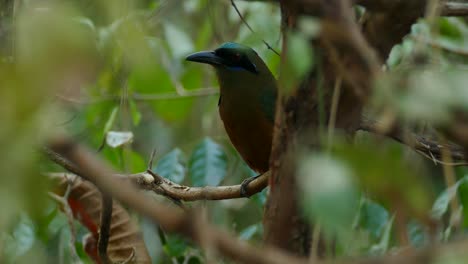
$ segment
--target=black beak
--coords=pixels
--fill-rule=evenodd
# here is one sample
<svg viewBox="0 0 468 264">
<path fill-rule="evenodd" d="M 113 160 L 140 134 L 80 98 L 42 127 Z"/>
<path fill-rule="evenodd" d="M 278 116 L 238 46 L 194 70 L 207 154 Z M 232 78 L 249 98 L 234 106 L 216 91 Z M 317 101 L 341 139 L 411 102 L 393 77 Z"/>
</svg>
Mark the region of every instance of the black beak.
<svg viewBox="0 0 468 264">
<path fill-rule="evenodd" d="M 220 57 L 215 54 L 215 52 L 211 51 L 200 51 L 202 52 L 197 52 L 190 55 L 186 57 L 186 61 L 190 61 L 202 63 L 214 65 L 222 65 L 224 60 Z"/>
</svg>

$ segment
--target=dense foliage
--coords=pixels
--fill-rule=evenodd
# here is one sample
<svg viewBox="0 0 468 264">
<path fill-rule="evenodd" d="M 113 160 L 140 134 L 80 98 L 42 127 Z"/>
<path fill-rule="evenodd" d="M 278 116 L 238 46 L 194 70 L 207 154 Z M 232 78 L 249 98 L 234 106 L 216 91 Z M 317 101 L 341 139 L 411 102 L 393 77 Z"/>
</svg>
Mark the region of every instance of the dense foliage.
<svg viewBox="0 0 468 264">
<path fill-rule="evenodd" d="M 194 186 L 237 184 L 255 174 L 244 162 L 229 142 L 217 112 L 218 93 L 216 80 L 210 67 L 184 63 L 184 57 L 191 52 L 213 48 L 226 41 L 235 41 L 253 47 L 265 61 L 273 73 L 278 74 L 280 57 L 263 44 L 263 39 L 276 49 L 280 49 L 280 13 L 277 4 L 260 2 L 238 1 L 237 5 L 254 32 L 248 29 L 228 1 L 195 0 L 143 1 L 11 1 L 14 8 L 0 17 L 2 43 L 1 49 L 0 82 L 0 144 L 2 148 L 0 188 L 0 263 L 70 263 L 76 260 L 74 250 L 82 263 L 94 263 L 84 250 L 82 240 L 90 230 L 75 220 L 76 239 L 73 251 L 69 245 L 72 238 L 68 217 L 60 210 L 61 206 L 47 194 L 55 185 L 48 173 L 64 171 L 39 154 L 42 144 L 53 135 L 69 133 L 81 143 L 95 150 L 118 171 L 128 173 L 146 171 L 153 149 L 155 153 L 152 170 L 176 183 Z M 463 234 L 468 225 L 468 178 L 466 168 L 442 166 L 398 143 L 360 131 L 353 145 L 339 137 L 333 137 L 327 152 L 307 154 L 301 157 L 300 176 L 304 212 L 308 219 L 318 222 L 326 235 L 336 240 L 336 256 L 378 255 L 400 249 L 402 232 L 408 236 L 411 245 L 420 246 L 429 243 L 425 214 L 437 220 L 437 241 L 444 242 Z M 441 125 L 451 122 L 451 109 L 468 106 L 467 82 L 468 22 L 460 18 L 438 18 L 432 25 L 423 19 L 413 26 L 411 34 L 393 49 L 386 65 L 386 75 L 377 82 L 369 114 L 377 116 L 383 112 L 415 124 L 425 133 L 424 124 Z M 258 244 L 262 236 L 262 217 L 267 189 L 249 199 L 192 202 L 186 206 L 203 208 L 210 222 L 236 233 L 242 239 Z M 130 218 L 138 225 L 153 263 L 205 263 L 204 251 L 177 235 L 166 234 L 153 223 L 129 210 Z M 306 33 L 291 37 L 292 51 L 287 55 L 295 62 L 289 75 L 296 79 L 320 57 L 306 47 L 304 38 L 318 33 L 318 20 L 305 21 Z M 395 220 L 395 211 L 405 212 L 409 224 L 402 227 Z M 456 184 L 447 189 L 444 176 L 455 173 Z M 415 63 L 415 55 L 424 54 L 428 61 Z M 148 199 L 165 199 L 148 191 Z"/>
</svg>

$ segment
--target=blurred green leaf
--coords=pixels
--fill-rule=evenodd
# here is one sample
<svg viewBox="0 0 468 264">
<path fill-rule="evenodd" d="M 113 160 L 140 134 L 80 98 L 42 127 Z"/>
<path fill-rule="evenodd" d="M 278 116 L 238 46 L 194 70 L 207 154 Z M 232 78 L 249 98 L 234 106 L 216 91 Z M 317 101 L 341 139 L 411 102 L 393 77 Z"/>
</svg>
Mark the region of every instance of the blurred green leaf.
<svg viewBox="0 0 468 264">
<path fill-rule="evenodd" d="M 457 41 L 463 40 L 463 34 L 459 27 L 459 24 L 453 22 L 455 22 L 455 21 L 449 18 L 445 17 L 442 17 L 438 19 L 439 34 L 444 37 Z"/>
<path fill-rule="evenodd" d="M 372 246 L 369 251 L 373 255 L 380 255 L 385 254 L 388 250 L 390 246 L 391 238 L 391 232 L 394 220 L 394 217 L 391 217 L 386 223 L 383 227 L 383 232 L 381 237 L 379 243 Z"/>
<path fill-rule="evenodd" d="M 457 180 L 459 198 L 462 206 L 463 220 L 463 225 L 464 227 L 468 227 L 468 175 L 465 175 L 463 178 L 458 181 Z"/>
<path fill-rule="evenodd" d="M 223 180 L 226 175 L 227 163 L 227 157 L 221 146 L 209 138 L 205 138 L 195 148 L 190 159 L 189 168 L 189 172 L 193 186 L 216 186 Z"/>
<path fill-rule="evenodd" d="M 465 205 L 468 203 L 468 176 L 465 176 L 459 180 L 452 186 L 443 191 L 437 198 L 433 205 L 431 212 L 432 217 L 437 220 L 441 220 L 442 218 L 449 209 L 450 202 L 454 199 L 460 198 L 463 208 L 467 208 Z M 466 210 L 463 210 L 464 218 L 464 223 L 466 224 L 468 214 Z"/>
<path fill-rule="evenodd" d="M 429 242 L 429 238 L 425 231 L 423 226 L 419 223 L 415 221 L 412 221 L 408 224 L 407 229 L 408 235 L 411 245 L 415 246 L 416 247 L 421 247 L 428 244 Z"/>
<path fill-rule="evenodd" d="M 304 35 L 296 32 L 289 32 L 287 40 L 288 40 L 288 47 L 286 55 L 285 63 L 282 67 L 282 74 L 280 77 L 280 87 L 284 89 L 288 92 L 292 89 L 301 81 L 305 74 L 311 70 L 314 65 L 315 61 L 315 57 L 308 40 Z"/>
<path fill-rule="evenodd" d="M 436 200 L 433 205 L 431 212 L 432 217 L 437 220 L 441 220 L 442 216 L 447 212 L 451 200 L 456 197 L 456 191 L 458 187 L 459 186 L 452 186 L 452 187 L 448 189 L 443 191 Z"/>
<path fill-rule="evenodd" d="M 145 160 L 140 153 L 137 152 L 133 150 L 127 150 L 130 151 L 130 166 L 131 164 L 130 172 L 135 173 L 144 171 L 147 169 L 147 165 Z"/>
<path fill-rule="evenodd" d="M 76 21 L 80 24 L 86 27 L 94 33 L 96 30 L 94 23 L 90 18 L 84 17 L 76 17 L 75 20 Z"/>
<path fill-rule="evenodd" d="M 379 147 L 379 143 L 372 143 L 373 140 L 354 145 L 338 141 L 333 145 L 332 152 L 336 158 L 344 162 L 348 166 L 359 181 L 363 189 L 376 199 L 390 203 L 394 202 L 394 197 L 397 196 L 405 202 L 405 208 L 400 208 L 400 210 L 406 210 L 424 215 L 429 211 L 432 205 L 432 194 L 428 185 L 427 179 L 422 177 L 412 169 L 414 169 L 402 156 L 402 149 L 397 145 L 388 145 L 384 147 Z"/>
<path fill-rule="evenodd" d="M 163 245 L 163 249 L 165 253 L 172 257 L 180 257 L 184 255 L 189 246 L 189 245 L 185 239 L 180 236 L 176 235 L 170 235 L 166 237 L 166 244 Z"/>
<path fill-rule="evenodd" d="M 203 263 L 202 258 L 201 260 L 199 256 L 190 256 L 187 262 L 187 264 L 199 264 Z"/>
<path fill-rule="evenodd" d="M 376 240 L 381 237 L 383 232 L 384 232 L 385 228 L 388 224 L 389 218 L 389 214 L 387 210 L 383 207 L 375 202 L 371 200 L 364 198 L 361 204 L 360 215 L 360 226 L 369 231 L 370 234 L 373 240 Z"/>
<path fill-rule="evenodd" d="M 103 134 L 105 135 L 111 130 L 113 126 L 118 113 L 119 107 L 115 106 L 112 110 L 112 111 L 106 123 L 105 124 Z"/>
<path fill-rule="evenodd" d="M 140 122 L 142 117 L 142 113 L 140 112 L 136 103 L 134 100 L 130 100 L 129 102 L 130 110 L 132 118 L 133 124 L 134 126 L 138 126 L 138 125 Z"/>
<path fill-rule="evenodd" d="M 185 165 L 185 157 L 183 153 L 180 149 L 176 148 L 170 152 L 163 156 L 158 162 L 154 170 L 157 173 L 163 177 L 172 181 L 179 184 L 182 183 L 185 177 L 186 170 Z"/>
<path fill-rule="evenodd" d="M 239 235 L 239 239 L 244 240 L 250 240 L 261 228 L 260 224 L 256 224 L 248 227 L 241 231 Z"/>
<path fill-rule="evenodd" d="M 6 262 L 13 262 L 17 261 L 18 257 L 22 256 L 28 252 L 32 248 L 34 244 L 36 239 L 35 232 L 35 228 L 33 222 L 26 215 L 22 215 L 10 235 L 5 232 L 0 232 L 0 244 L 4 245 L 0 250 L 0 259 L 10 260 Z"/>
<path fill-rule="evenodd" d="M 413 53 L 414 49 L 414 40 L 409 38 L 405 38 L 402 43 L 394 46 L 391 51 L 388 58 L 386 63 L 390 69 L 394 69 L 406 58 Z"/>
<path fill-rule="evenodd" d="M 174 59 L 179 60 L 184 57 L 192 51 L 194 50 L 194 45 L 191 39 L 186 32 L 179 29 L 178 27 L 171 23 L 168 22 L 163 24 L 165 32 L 165 37 L 171 52 Z"/>
<path fill-rule="evenodd" d="M 302 199 L 301 200 L 302 207 L 304 211 L 309 218 L 314 220 L 322 226 L 326 232 L 333 232 L 342 231 L 351 228 L 354 216 L 359 206 L 359 200 L 358 191 L 353 181 L 352 169 L 342 162 L 333 158 L 328 156 L 315 154 L 302 159 L 300 162 L 298 174 Z"/>
</svg>

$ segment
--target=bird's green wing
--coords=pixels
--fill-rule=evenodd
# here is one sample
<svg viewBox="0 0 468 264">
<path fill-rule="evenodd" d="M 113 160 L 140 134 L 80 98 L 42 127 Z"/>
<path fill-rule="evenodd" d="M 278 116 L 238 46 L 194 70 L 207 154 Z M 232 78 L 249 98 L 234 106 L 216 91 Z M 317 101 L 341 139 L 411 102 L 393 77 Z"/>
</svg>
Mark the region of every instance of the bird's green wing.
<svg viewBox="0 0 468 264">
<path fill-rule="evenodd" d="M 275 110 L 277 94 L 277 90 L 275 89 L 265 89 L 261 94 L 260 100 L 261 108 L 267 119 L 272 123 L 274 122 L 275 114 Z"/>
</svg>

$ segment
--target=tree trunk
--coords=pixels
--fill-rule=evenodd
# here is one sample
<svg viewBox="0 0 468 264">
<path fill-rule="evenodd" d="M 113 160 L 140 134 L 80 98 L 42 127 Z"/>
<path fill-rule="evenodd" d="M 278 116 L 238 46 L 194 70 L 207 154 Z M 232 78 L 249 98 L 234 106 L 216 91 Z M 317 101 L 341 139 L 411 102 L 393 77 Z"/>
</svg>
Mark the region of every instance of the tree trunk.
<svg viewBox="0 0 468 264">
<path fill-rule="evenodd" d="M 293 87 L 291 93 L 284 94 L 284 87 L 280 87 L 275 124 L 275 132 L 270 163 L 271 174 L 270 183 L 270 193 L 264 215 L 265 242 L 298 255 L 309 255 L 311 247 L 318 250 L 313 254 L 317 256 L 324 256 L 327 251 L 324 240 L 319 238 L 319 245 L 310 246 L 311 226 L 303 218 L 299 208 L 299 197 L 297 187 L 296 171 L 299 151 L 320 151 L 321 147 L 320 136 L 330 119 L 333 91 L 335 84 L 339 79 L 343 79 L 334 127 L 350 138 L 359 127 L 363 107 L 369 96 L 373 79 L 380 65 L 375 52 L 369 47 L 357 25 L 353 20 L 353 13 L 348 1 L 331 0 L 327 1 L 310 1 L 306 4 L 302 1 L 280 1 L 282 16 L 283 45 L 281 66 L 286 65 L 287 39 L 287 32 L 296 29 L 298 16 L 305 12 L 317 7 L 322 20 L 322 32 L 318 38 L 310 41 L 311 47 L 319 57 L 317 64 L 298 87 Z M 382 48 L 379 58 L 391 50 Z"/>
</svg>

